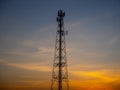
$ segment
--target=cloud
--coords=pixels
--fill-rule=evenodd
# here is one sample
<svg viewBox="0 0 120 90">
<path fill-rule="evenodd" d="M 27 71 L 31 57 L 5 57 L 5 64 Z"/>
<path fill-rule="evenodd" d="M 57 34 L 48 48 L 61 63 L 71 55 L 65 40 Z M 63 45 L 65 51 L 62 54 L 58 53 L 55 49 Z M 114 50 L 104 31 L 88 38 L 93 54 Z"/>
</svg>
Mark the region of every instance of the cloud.
<svg viewBox="0 0 120 90">
<path fill-rule="evenodd" d="M 112 75 L 111 77 L 111 74 L 106 70 L 99 70 L 97 71 L 70 71 L 70 72 L 78 77 L 82 77 L 85 78 L 85 77 L 98 80 L 99 82 L 99 80 L 105 82 L 112 82 L 120 79 L 118 77 L 114 77 L 114 79 Z M 107 74 L 109 73 L 110 75 Z M 89 80 L 89 79 L 88 78 L 88 80 Z"/>
<path fill-rule="evenodd" d="M 9 62 L 2 60 L 0 60 L 0 63 L 2 63 L 9 66 L 23 69 L 28 70 L 36 71 L 43 72 L 48 72 L 52 70 L 50 67 L 51 66 L 46 66 L 45 64 L 39 63 L 41 64 L 35 63 L 25 63 L 27 64 L 23 63 L 17 63 Z"/>
<path fill-rule="evenodd" d="M 51 71 L 50 67 L 40 65 L 34 64 L 20 64 L 12 63 L 8 63 L 9 66 L 13 66 L 19 68 L 25 69 L 28 70 L 39 71 L 46 72 Z"/>
</svg>

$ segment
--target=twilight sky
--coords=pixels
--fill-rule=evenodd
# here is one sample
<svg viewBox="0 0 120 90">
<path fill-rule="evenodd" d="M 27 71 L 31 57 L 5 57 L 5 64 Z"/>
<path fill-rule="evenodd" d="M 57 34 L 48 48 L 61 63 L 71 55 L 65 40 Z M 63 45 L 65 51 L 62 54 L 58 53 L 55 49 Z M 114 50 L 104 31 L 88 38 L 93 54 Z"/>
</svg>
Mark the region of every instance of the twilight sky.
<svg viewBox="0 0 120 90">
<path fill-rule="evenodd" d="M 54 51 L 55 40 L 57 27 L 56 16 L 57 18 L 57 12 L 60 8 L 66 12 L 65 23 L 65 28 L 69 33 L 66 38 L 67 46 L 67 54 L 68 62 L 69 78 L 70 90 L 120 90 L 120 0 L 0 0 L 0 90 L 50 90 L 52 68 Z"/>
</svg>

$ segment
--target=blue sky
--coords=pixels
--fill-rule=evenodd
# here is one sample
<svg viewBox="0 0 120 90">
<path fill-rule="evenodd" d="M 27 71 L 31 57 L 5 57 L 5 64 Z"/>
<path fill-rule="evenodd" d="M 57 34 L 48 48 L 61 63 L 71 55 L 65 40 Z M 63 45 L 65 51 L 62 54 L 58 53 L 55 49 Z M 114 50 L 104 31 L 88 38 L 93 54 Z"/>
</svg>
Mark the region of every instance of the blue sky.
<svg viewBox="0 0 120 90">
<path fill-rule="evenodd" d="M 57 27 L 56 16 L 57 18 L 57 12 L 60 8 L 66 12 L 65 23 L 65 28 L 69 33 L 66 38 L 67 42 L 67 48 L 68 64 L 70 72 L 69 71 L 71 90 L 77 90 L 81 88 L 85 90 L 91 90 L 86 87 L 81 87 L 81 81 L 86 81 L 86 77 L 89 77 L 87 82 L 86 85 L 91 82 L 96 83 L 98 80 L 97 84 L 101 87 L 106 87 L 101 90 L 118 90 L 119 90 L 117 85 L 120 85 L 120 81 L 119 77 L 120 73 L 120 66 L 119 68 L 120 62 L 120 0 L 50 0 L 0 0 L 0 49 L 0 84 L 1 84 L 0 88 L 5 89 L 7 87 L 11 90 L 16 89 L 16 85 L 17 86 L 23 89 L 25 84 L 25 90 L 32 87 L 29 86 L 33 85 L 31 90 L 37 89 L 37 88 L 41 89 L 48 90 L 50 83 L 53 60 L 55 40 Z M 108 83 L 104 81 L 105 77 L 109 77 Z M 92 90 L 97 89 L 98 90 L 100 89 L 96 85 Z M 48 85 L 44 87 L 44 85 L 47 81 Z M 79 85 L 74 84 L 75 80 Z M 111 89 L 107 86 L 112 86 Z M 114 85 L 110 83 L 117 83 Z M 43 86 L 40 86 L 41 83 Z"/>
</svg>

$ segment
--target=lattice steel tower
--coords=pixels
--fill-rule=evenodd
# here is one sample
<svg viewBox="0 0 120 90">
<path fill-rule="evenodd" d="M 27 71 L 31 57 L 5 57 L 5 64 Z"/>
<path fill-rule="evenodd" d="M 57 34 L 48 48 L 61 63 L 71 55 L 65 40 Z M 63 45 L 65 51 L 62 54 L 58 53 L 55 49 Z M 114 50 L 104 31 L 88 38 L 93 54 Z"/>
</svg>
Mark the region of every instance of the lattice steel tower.
<svg viewBox="0 0 120 90">
<path fill-rule="evenodd" d="M 56 18 L 58 25 L 56 39 L 55 50 L 54 59 L 53 66 L 52 77 L 51 90 L 69 90 L 68 80 L 68 76 L 67 63 L 66 50 L 65 35 L 67 35 L 67 33 L 64 29 L 64 20 L 65 12 L 61 10 L 59 10 L 58 13 L 57 20 Z"/>
</svg>

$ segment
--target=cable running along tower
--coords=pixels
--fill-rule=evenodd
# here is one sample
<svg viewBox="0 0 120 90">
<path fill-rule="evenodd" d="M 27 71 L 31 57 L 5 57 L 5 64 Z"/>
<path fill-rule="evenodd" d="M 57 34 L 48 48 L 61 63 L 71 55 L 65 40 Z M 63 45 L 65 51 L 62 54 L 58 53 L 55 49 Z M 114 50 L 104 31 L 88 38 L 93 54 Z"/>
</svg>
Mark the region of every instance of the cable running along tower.
<svg viewBox="0 0 120 90">
<path fill-rule="evenodd" d="M 58 24 L 57 31 L 56 39 L 55 48 L 54 60 L 53 65 L 52 77 L 51 90 L 69 90 L 68 80 L 68 76 L 67 63 L 66 50 L 65 35 L 67 35 L 67 32 L 65 32 L 64 27 L 64 20 L 65 12 L 61 10 L 59 10 L 58 13 L 57 19 L 56 19 Z"/>
</svg>

